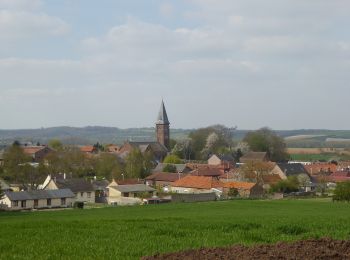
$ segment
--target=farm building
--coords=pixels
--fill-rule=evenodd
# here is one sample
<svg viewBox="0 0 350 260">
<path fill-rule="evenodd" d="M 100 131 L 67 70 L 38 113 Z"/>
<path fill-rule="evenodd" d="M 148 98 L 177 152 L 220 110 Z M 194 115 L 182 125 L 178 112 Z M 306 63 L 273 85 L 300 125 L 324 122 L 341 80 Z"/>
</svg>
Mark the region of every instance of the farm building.
<svg viewBox="0 0 350 260">
<path fill-rule="evenodd" d="M 260 162 L 265 162 L 269 161 L 268 154 L 265 152 L 248 152 L 248 153 L 241 157 L 240 160 L 241 163 L 245 163 Z"/>
<path fill-rule="evenodd" d="M 65 177 L 61 178 L 53 178 L 49 175 L 42 186 L 42 189 L 46 190 L 69 189 L 75 194 L 75 198 L 77 202 L 87 202 L 94 203 L 95 201 L 95 190 L 91 182 L 88 181 L 84 179 L 80 179 L 70 178 L 66 179 Z"/>
<path fill-rule="evenodd" d="M 75 195 L 71 190 L 67 189 L 59 189 L 57 190 L 34 190 L 30 191 L 10 192 L 5 192 L 3 199 L 0 200 L 0 204 L 5 205 L 8 210 L 16 210 L 33 209 L 56 208 L 61 208 L 72 207 L 75 200 Z"/>
<path fill-rule="evenodd" d="M 142 202 L 140 198 L 141 197 L 146 196 L 144 195 L 151 197 L 155 194 L 156 190 L 144 184 L 132 184 L 120 185 L 116 182 L 114 180 L 107 186 L 108 192 L 108 196 L 107 198 L 108 204 L 115 204 L 113 203 L 122 204 L 135 204 L 140 203 Z"/>
<path fill-rule="evenodd" d="M 218 195 L 222 193 L 222 191 L 223 183 L 221 182 L 216 178 L 205 176 L 198 176 L 188 175 L 183 178 L 180 179 L 173 183 L 171 187 L 171 191 L 177 193 L 209 193 L 214 192 L 218 194 Z"/>
<path fill-rule="evenodd" d="M 145 178 L 146 184 L 146 185 L 163 188 L 168 186 L 172 184 L 176 181 L 180 179 L 186 175 L 179 173 L 173 173 L 161 172 L 157 172 L 159 173 L 154 173 L 151 175 Z"/>
<path fill-rule="evenodd" d="M 264 193 L 264 188 L 256 183 L 244 182 L 226 182 L 228 183 L 224 183 L 224 193 L 227 194 L 230 192 L 230 189 L 235 189 L 237 190 L 240 197 L 245 198 L 255 198 L 262 197 Z"/>
</svg>

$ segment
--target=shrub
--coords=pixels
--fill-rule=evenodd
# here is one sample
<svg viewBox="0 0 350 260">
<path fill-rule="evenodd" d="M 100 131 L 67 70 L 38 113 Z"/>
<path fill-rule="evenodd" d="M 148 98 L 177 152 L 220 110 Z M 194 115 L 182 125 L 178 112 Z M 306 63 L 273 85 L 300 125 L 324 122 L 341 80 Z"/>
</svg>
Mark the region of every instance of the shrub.
<svg viewBox="0 0 350 260">
<path fill-rule="evenodd" d="M 74 202 L 73 208 L 74 206 L 74 208 L 83 209 L 84 207 L 84 202 Z"/>
<path fill-rule="evenodd" d="M 333 200 L 340 201 L 345 201 L 349 202 L 350 200 L 350 182 L 345 182 L 341 183 L 338 183 L 334 191 L 334 193 Z"/>
<path fill-rule="evenodd" d="M 177 170 L 176 166 L 171 164 L 167 164 L 163 169 L 163 172 L 176 173 L 177 171 Z"/>
<path fill-rule="evenodd" d="M 287 193 L 294 192 L 299 190 L 299 185 L 297 177 L 293 176 L 294 177 L 290 177 L 286 180 L 282 180 L 277 183 L 278 184 L 272 185 L 271 190 L 273 192 L 280 192 Z"/>
</svg>

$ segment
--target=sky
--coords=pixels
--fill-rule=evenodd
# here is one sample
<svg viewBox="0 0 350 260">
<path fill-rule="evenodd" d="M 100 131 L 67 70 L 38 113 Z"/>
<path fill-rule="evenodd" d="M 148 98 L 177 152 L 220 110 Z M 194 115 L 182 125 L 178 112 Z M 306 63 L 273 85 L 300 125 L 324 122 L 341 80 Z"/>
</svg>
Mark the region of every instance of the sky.
<svg viewBox="0 0 350 260">
<path fill-rule="evenodd" d="M 113 126 L 123 128 L 153 126 L 163 97 L 172 128 L 197 128 L 219 123 L 231 127 L 236 126 L 240 129 L 256 129 L 266 126 L 276 129 L 350 129 L 349 111 L 350 83 L 350 1 L 346 0 L 173 0 L 162 1 L 149 0 L 0 0 L 0 129 L 36 128 L 58 126 Z"/>
</svg>

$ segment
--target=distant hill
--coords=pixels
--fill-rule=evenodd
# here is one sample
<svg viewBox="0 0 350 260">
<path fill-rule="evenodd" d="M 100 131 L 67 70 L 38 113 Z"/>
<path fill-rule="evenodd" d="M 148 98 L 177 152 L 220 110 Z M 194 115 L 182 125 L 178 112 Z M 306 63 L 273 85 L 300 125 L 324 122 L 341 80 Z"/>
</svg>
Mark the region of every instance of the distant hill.
<svg viewBox="0 0 350 260">
<path fill-rule="evenodd" d="M 54 139 L 58 139 L 67 144 L 83 145 L 84 144 L 93 144 L 97 142 L 104 143 L 110 143 L 121 144 L 126 140 L 140 141 L 142 140 L 151 141 L 155 139 L 155 128 L 137 128 L 123 129 L 112 127 L 91 126 L 85 127 L 56 127 L 36 129 L 10 130 L 0 130 L 0 142 L 3 144 L 9 144 L 16 140 L 23 142 L 31 142 L 34 144 L 38 142 L 43 144 L 48 143 L 49 140 Z M 171 130 L 172 138 L 177 138 L 177 139 L 186 137 L 191 130 L 173 129 Z"/>
<path fill-rule="evenodd" d="M 0 130 L 0 146 L 10 144 L 15 140 L 22 142 L 31 142 L 34 144 L 38 142 L 45 144 L 52 139 L 59 139 L 66 144 L 73 144 L 77 145 L 92 144 L 98 142 L 105 144 L 109 143 L 122 144 L 125 140 L 142 141 L 151 141 L 155 139 L 155 128 L 136 128 L 122 129 L 114 127 L 89 126 L 87 127 L 71 127 L 64 126 L 60 127 L 56 127 L 36 129 L 10 130 Z M 302 130 L 277 130 L 276 133 L 285 139 L 288 147 L 350 147 L 350 131 L 344 130 L 300 129 Z M 186 138 L 193 129 L 171 129 L 171 138 L 178 139 Z M 236 130 L 234 133 L 234 139 L 238 141 L 243 139 L 250 130 Z"/>
</svg>

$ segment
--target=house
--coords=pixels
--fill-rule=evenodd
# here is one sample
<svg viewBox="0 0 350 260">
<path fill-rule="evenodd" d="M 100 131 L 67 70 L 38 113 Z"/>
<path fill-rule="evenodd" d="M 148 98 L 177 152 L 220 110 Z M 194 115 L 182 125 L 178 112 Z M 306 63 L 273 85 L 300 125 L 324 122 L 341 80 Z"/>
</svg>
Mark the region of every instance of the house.
<svg viewBox="0 0 350 260">
<path fill-rule="evenodd" d="M 82 153 L 89 154 L 93 154 L 98 152 L 98 151 L 97 147 L 90 145 L 85 145 L 87 146 L 83 146 L 79 148 Z"/>
<path fill-rule="evenodd" d="M 93 185 L 88 181 L 84 179 L 79 178 L 68 178 L 70 179 L 62 178 L 53 178 L 49 175 L 42 186 L 42 189 L 46 190 L 69 189 L 75 194 L 75 200 L 78 202 L 84 202 L 95 203 L 95 191 Z"/>
<path fill-rule="evenodd" d="M 186 175 L 179 173 L 173 173 L 161 172 L 157 172 L 159 173 L 154 173 L 151 175 L 145 178 L 146 185 L 163 188 L 171 185 L 176 181 L 180 179 Z"/>
<path fill-rule="evenodd" d="M 22 148 L 25 154 L 26 154 L 31 157 L 33 162 L 41 162 L 51 151 L 52 153 L 52 149 L 46 146 L 24 146 Z"/>
<path fill-rule="evenodd" d="M 298 180 L 300 184 L 300 187 L 304 189 L 306 191 L 310 191 L 313 186 L 311 181 L 311 177 L 310 176 L 304 167 L 305 166 L 300 163 L 277 163 L 276 165 L 271 172 L 271 174 L 275 174 L 279 175 L 281 179 L 286 179 L 293 176 L 297 177 Z"/>
<path fill-rule="evenodd" d="M 188 175 L 174 182 L 171 186 L 171 191 L 177 193 L 209 193 L 214 192 L 221 195 L 222 191 L 223 183 L 218 180 L 216 178 L 205 176 L 198 176 Z"/>
<path fill-rule="evenodd" d="M 325 178 L 328 182 L 338 183 L 341 182 L 345 182 L 350 181 L 350 171 L 348 170 L 344 171 L 338 171 L 333 173 Z"/>
<path fill-rule="evenodd" d="M 116 182 L 114 180 L 109 184 L 108 189 L 108 204 L 128 205 L 131 204 L 138 204 L 142 203 L 141 197 L 151 197 L 155 195 L 156 190 L 144 184 L 132 184 L 120 185 Z"/>
<path fill-rule="evenodd" d="M 33 209 L 56 208 L 63 208 L 72 207 L 75 200 L 75 196 L 71 190 L 67 189 L 60 189 L 56 190 L 35 190 L 27 191 L 13 192 L 9 191 L 5 192 L 4 197 L 0 200 L 0 204 L 5 205 L 7 210 L 18 210 Z"/>
<path fill-rule="evenodd" d="M 268 191 L 274 185 L 275 185 L 283 179 L 277 174 L 266 174 L 262 175 L 263 186 L 264 190 Z"/>
<path fill-rule="evenodd" d="M 225 173 L 225 171 L 223 169 L 211 167 L 201 167 L 196 169 L 189 173 L 192 175 L 197 176 L 202 176 L 211 177 L 220 178 L 218 177 Z"/>
<path fill-rule="evenodd" d="M 151 171 L 154 173 L 163 172 L 163 170 L 166 166 L 171 165 L 175 167 L 177 173 L 188 173 L 193 170 L 191 169 L 185 164 L 172 164 L 162 163 L 158 163 L 156 167 Z"/>
<path fill-rule="evenodd" d="M 109 184 L 109 181 L 105 180 L 93 180 L 91 183 L 95 192 L 95 202 L 98 203 L 107 203 L 108 190 L 107 188 Z"/>
<path fill-rule="evenodd" d="M 269 161 L 267 152 L 248 152 L 248 153 L 244 155 L 240 158 L 240 162 L 243 163 L 260 162 L 265 162 Z"/>
<path fill-rule="evenodd" d="M 119 150 L 120 155 L 121 154 L 129 153 L 134 149 L 139 149 L 142 153 L 146 153 L 148 152 L 152 154 L 155 158 L 155 160 L 161 162 L 166 157 L 168 153 L 168 149 L 165 146 L 158 142 L 134 142 L 128 141 L 124 143 L 124 144 Z"/>
<path fill-rule="evenodd" d="M 234 160 L 233 156 L 229 155 L 219 155 L 213 154 L 208 160 L 208 165 L 220 166 L 220 165 L 224 167 L 225 169 L 229 169 L 234 166 Z"/>
<path fill-rule="evenodd" d="M 110 144 L 112 145 L 108 145 L 106 150 L 107 150 L 108 153 L 119 153 L 119 151 L 120 147 L 116 145 Z"/>
<path fill-rule="evenodd" d="M 321 174 L 328 175 L 332 173 L 337 171 L 337 165 L 332 163 L 314 163 L 312 164 L 304 165 L 304 167 L 309 174 L 310 175 L 317 175 Z"/>
<path fill-rule="evenodd" d="M 242 182 L 225 182 L 223 186 L 223 190 L 225 194 L 229 193 L 231 189 L 235 189 L 237 190 L 240 197 L 245 198 L 258 198 L 263 196 L 264 194 L 264 190 L 262 186 L 257 184 L 258 183 Z"/>
</svg>

